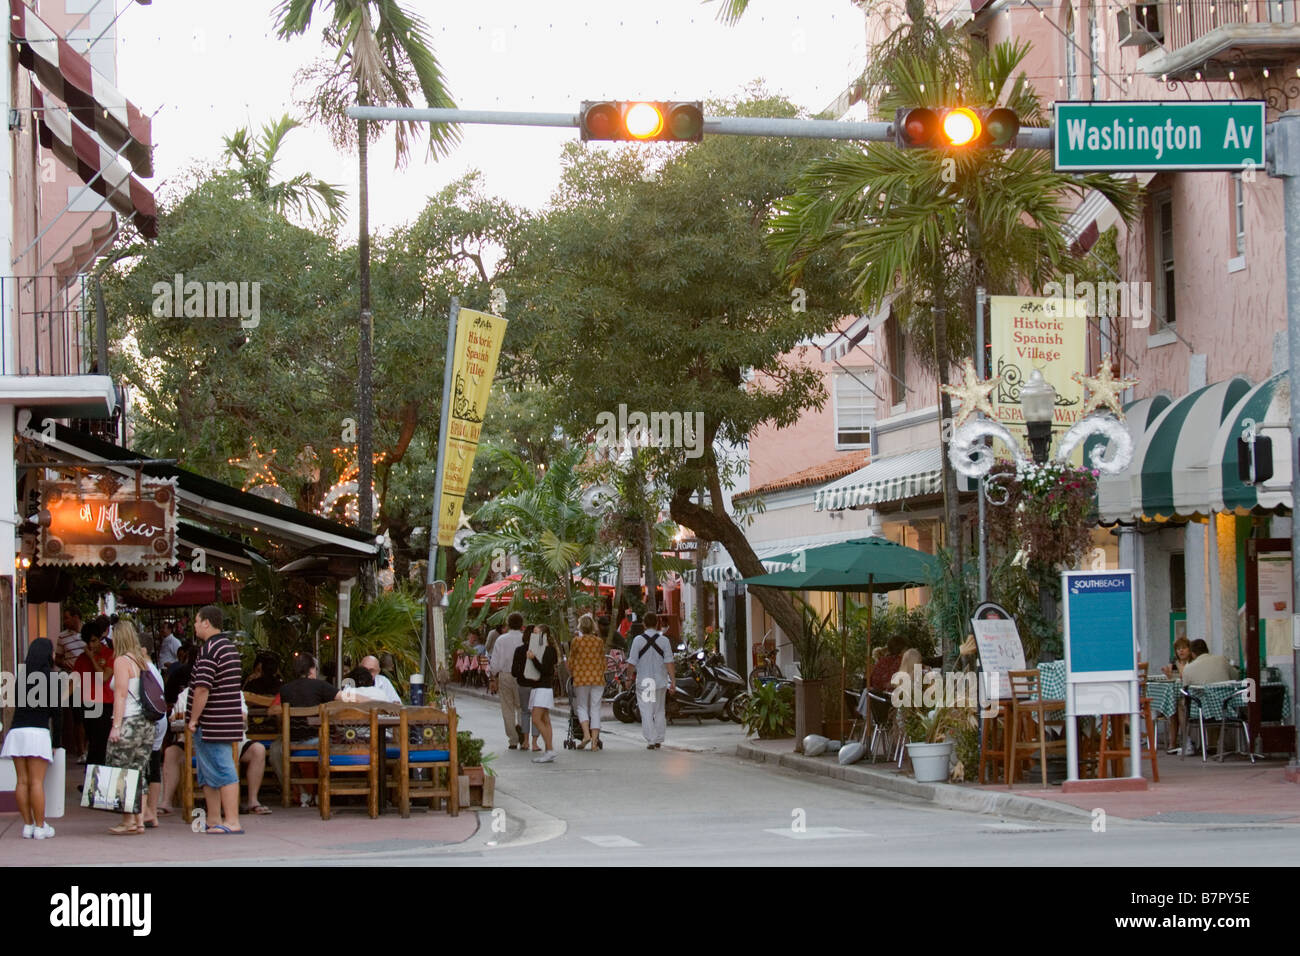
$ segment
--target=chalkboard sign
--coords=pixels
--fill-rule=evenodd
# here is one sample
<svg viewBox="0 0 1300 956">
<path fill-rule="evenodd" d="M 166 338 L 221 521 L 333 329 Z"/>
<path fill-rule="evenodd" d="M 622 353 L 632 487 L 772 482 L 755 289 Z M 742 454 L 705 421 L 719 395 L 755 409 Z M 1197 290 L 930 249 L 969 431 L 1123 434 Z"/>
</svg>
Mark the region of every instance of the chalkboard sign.
<svg viewBox="0 0 1300 956">
<path fill-rule="evenodd" d="M 1063 574 L 1065 610 L 1065 636 L 1068 679 L 1072 681 L 1117 680 L 1131 677 L 1136 669 L 1135 625 L 1132 570 L 1097 572 L 1067 572 Z"/>
</svg>

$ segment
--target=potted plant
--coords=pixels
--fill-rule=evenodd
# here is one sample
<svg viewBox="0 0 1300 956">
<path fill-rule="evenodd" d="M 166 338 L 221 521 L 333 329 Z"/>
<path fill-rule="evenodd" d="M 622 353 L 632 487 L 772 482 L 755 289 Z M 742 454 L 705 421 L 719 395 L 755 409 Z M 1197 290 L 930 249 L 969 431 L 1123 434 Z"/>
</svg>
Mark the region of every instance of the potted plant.
<svg viewBox="0 0 1300 956">
<path fill-rule="evenodd" d="M 921 782 L 942 782 L 948 779 L 950 761 L 959 731 L 971 723 L 973 712 L 967 707 L 937 706 L 931 709 L 909 708 L 904 713 L 904 724 L 908 739 L 907 749 L 916 781 Z"/>
<path fill-rule="evenodd" d="M 748 736 L 756 735 L 761 739 L 773 739 L 790 736 L 794 722 L 794 692 L 791 685 L 773 681 L 759 685 L 749 696 L 743 717 Z"/>
<path fill-rule="evenodd" d="M 458 784 L 461 788 L 461 803 L 467 806 L 491 807 L 494 795 L 494 781 L 495 773 L 489 765 L 496 755 L 483 753 L 484 740 L 475 737 L 468 731 L 459 731 L 457 735 L 458 775 Z"/>
<path fill-rule="evenodd" d="M 800 677 L 795 680 L 795 723 L 796 751 L 801 750 L 803 739 L 810 734 L 819 734 L 823 728 L 823 714 L 822 701 L 823 683 L 828 676 L 831 663 L 831 652 L 835 645 L 835 636 L 830 622 L 831 612 L 820 618 L 815 609 L 805 603 L 801 607 L 803 621 L 799 633 L 791 638 L 798 658 Z"/>
</svg>

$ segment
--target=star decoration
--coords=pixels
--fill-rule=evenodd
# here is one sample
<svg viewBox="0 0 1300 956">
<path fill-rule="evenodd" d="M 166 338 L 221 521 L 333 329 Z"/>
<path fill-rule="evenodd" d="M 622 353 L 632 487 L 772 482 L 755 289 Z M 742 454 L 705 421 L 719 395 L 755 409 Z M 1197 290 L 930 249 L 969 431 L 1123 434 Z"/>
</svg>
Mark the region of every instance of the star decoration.
<svg viewBox="0 0 1300 956">
<path fill-rule="evenodd" d="M 1125 419 L 1118 393 L 1139 383 L 1137 379 L 1114 378 L 1112 358 L 1109 352 L 1102 358 L 1097 376 L 1085 376 L 1078 373 L 1072 373 L 1072 379 L 1086 388 L 1090 394 L 1082 410 L 1082 415 L 1085 416 L 1104 405 L 1121 421 Z"/>
<path fill-rule="evenodd" d="M 252 485 L 260 481 L 270 484 L 278 484 L 277 480 L 270 470 L 269 464 L 275 453 L 274 448 L 269 455 L 261 453 L 255 441 L 250 441 L 250 449 L 248 455 L 243 459 L 229 459 L 229 464 L 242 469 L 249 473 L 242 490 L 247 490 Z"/>
<path fill-rule="evenodd" d="M 960 408 L 955 417 L 954 427 L 961 427 L 969 417 L 979 410 L 991 418 L 996 418 L 994 410 L 989 400 L 989 394 L 1001 383 L 1002 373 L 983 382 L 978 378 L 972 358 L 967 357 L 964 362 L 963 370 L 964 382 L 960 385 L 951 385 L 941 386 L 942 391 L 960 400 Z"/>
</svg>

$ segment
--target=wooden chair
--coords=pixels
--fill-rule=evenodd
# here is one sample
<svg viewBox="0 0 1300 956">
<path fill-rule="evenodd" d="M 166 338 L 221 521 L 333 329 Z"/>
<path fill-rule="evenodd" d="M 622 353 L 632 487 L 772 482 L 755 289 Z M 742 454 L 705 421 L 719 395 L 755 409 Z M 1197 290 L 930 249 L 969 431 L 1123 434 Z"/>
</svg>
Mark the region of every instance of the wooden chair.
<svg viewBox="0 0 1300 956">
<path fill-rule="evenodd" d="M 378 710 L 373 707 L 359 707 L 351 702 L 336 701 L 320 705 L 319 788 L 318 803 L 322 820 L 330 819 L 332 797 L 338 795 L 366 795 L 368 815 L 372 818 L 378 817 L 379 783 L 378 779 L 379 745 Z"/>
<path fill-rule="evenodd" d="M 1063 725 L 1063 720 L 1048 720 L 1048 713 L 1065 709 L 1065 700 L 1045 700 L 1041 698 L 1041 676 L 1038 670 L 1008 671 L 1011 693 L 1010 706 L 1011 710 L 1010 741 L 1007 775 L 1008 785 L 1014 784 L 1019 777 L 1022 763 L 1027 762 L 1036 753 L 1039 759 L 1042 784 L 1046 789 L 1046 758 L 1048 752 L 1066 752 L 1065 738 L 1049 741 L 1047 735 L 1048 724 Z"/>
<path fill-rule="evenodd" d="M 977 782 L 981 784 L 992 784 L 1007 779 L 1007 759 L 1006 755 L 1011 721 L 1011 710 L 1010 701 L 1000 699 L 998 713 L 992 717 L 980 716 L 981 736 L 981 744 L 980 757 L 977 774 Z"/>
<path fill-rule="evenodd" d="M 435 810 L 437 800 L 446 799 L 449 816 L 457 816 L 459 812 L 457 771 L 457 717 L 454 709 L 444 712 L 432 707 L 405 707 L 401 709 L 396 741 L 386 745 L 386 753 L 392 773 L 385 786 L 395 790 L 401 817 L 409 817 L 411 799 L 430 799 Z M 429 780 L 412 780 L 412 771 L 426 768 L 431 772 Z M 439 782 L 439 771 L 445 771 L 445 785 Z"/>
<path fill-rule="evenodd" d="M 197 793 L 199 789 L 197 778 L 197 764 L 193 736 L 187 723 L 184 730 L 183 753 L 183 765 L 180 779 L 181 799 L 183 818 L 187 823 L 193 821 Z M 240 760 L 239 741 L 230 743 L 237 773 L 241 767 Z"/>
<path fill-rule="evenodd" d="M 281 735 L 277 718 L 272 717 L 267 713 L 275 700 L 274 696 L 261 695 L 245 691 L 243 695 L 247 712 L 247 730 L 245 735 L 248 741 L 262 743 L 269 752 L 276 741 L 280 740 Z M 283 791 L 288 786 L 281 782 L 279 767 L 274 767 L 274 777 Z"/>
<path fill-rule="evenodd" d="M 1098 777 L 1119 776 L 1123 773 L 1123 762 L 1132 755 L 1126 743 L 1130 731 L 1129 724 L 1130 714 L 1107 714 L 1101 716 L 1099 749 L 1097 755 Z M 1139 711 L 1146 738 L 1146 745 L 1143 749 L 1143 758 L 1151 761 L 1153 782 L 1159 783 L 1157 755 L 1158 750 L 1151 699 L 1145 693 L 1149 662 L 1143 661 L 1139 663 L 1140 692 Z"/>
<path fill-rule="evenodd" d="M 294 745 L 291 741 L 291 724 L 293 719 L 306 719 L 319 717 L 319 707 L 292 707 L 282 704 L 281 711 L 279 766 L 281 786 L 281 803 L 284 808 L 290 807 L 293 786 L 317 785 L 320 781 L 317 776 L 294 772 L 297 768 L 319 767 L 319 749 L 315 747 L 304 747 L 301 743 Z"/>
</svg>

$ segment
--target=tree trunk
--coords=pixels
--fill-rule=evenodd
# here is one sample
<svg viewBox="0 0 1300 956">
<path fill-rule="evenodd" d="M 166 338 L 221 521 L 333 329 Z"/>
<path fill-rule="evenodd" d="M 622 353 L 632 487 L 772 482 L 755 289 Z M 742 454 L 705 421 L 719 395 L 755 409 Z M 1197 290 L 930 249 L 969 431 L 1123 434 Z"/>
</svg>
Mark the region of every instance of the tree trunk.
<svg viewBox="0 0 1300 956">
<path fill-rule="evenodd" d="M 359 330 L 358 365 L 358 527 L 365 532 L 373 531 L 373 493 L 372 376 L 373 372 L 371 299 L 370 294 L 370 250 L 368 230 L 368 126 L 367 120 L 358 120 L 359 184 Z M 375 595 L 375 585 L 373 573 L 362 573 L 362 594 L 367 601 Z M 358 96 L 358 105 L 366 105 L 367 99 L 363 93 Z"/>
<path fill-rule="evenodd" d="M 642 550 L 646 588 L 646 607 L 647 613 L 657 613 L 658 609 L 656 600 L 657 578 L 653 566 L 654 549 L 653 540 L 653 519 L 647 518 L 645 522 L 644 542 Z"/>
</svg>

